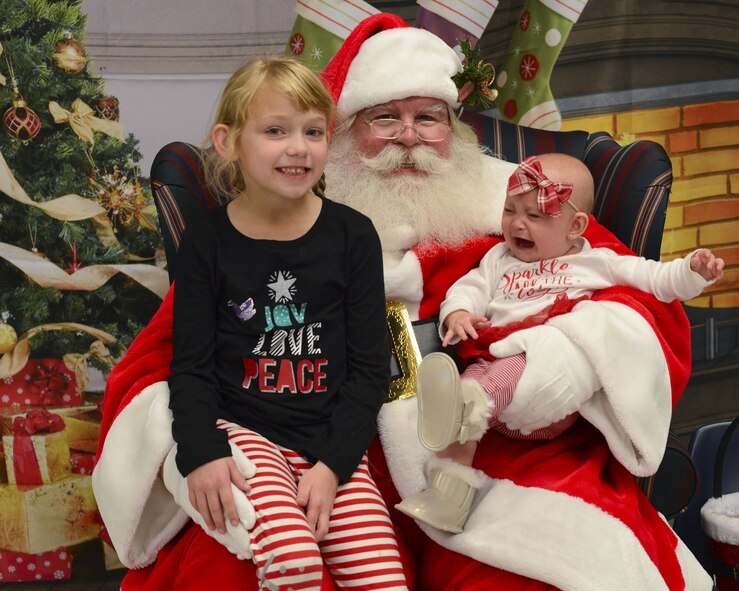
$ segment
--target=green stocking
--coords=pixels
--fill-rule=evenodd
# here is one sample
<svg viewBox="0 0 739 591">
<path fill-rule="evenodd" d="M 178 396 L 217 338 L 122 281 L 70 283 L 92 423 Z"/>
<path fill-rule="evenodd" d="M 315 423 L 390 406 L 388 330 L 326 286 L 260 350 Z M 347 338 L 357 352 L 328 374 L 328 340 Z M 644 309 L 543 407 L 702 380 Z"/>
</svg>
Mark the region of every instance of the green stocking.
<svg viewBox="0 0 739 591">
<path fill-rule="evenodd" d="M 552 95 L 549 84 L 552 71 L 563 46 L 574 24 L 578 19 L 588 0 L 569 0 L 565 3 L 554 0 L 526 0 L 504 62 L 497 75 L 496 82 L 499 93 L 496 103 L 503 118 L 508 121 L 529 127 L 554 130 L 559 130 L 561 125 L 561 115 Z"/>
<path fill-rule="evenodd" d="M 298 59 L 317 72 L 322 71 L 341 46 L 348 35 L 361 20 L 379 11 L 362 0 L 304 0 L 295 6 L 297 14 L 285 51 L 285 55 Z"/>
</svg>

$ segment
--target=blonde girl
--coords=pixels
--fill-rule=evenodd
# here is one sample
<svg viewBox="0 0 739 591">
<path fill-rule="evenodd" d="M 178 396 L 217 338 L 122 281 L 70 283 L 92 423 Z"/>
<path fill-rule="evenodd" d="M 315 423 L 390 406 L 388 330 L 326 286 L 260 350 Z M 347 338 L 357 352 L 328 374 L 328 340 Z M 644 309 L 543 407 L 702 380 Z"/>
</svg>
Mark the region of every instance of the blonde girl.
<svg viewBox="0 0 739 591">
<path fill-rule="evenodd" d="M 179 250 L 175 284 L 172 375 L 169 381 L 178 470 L 187 480 L 190 501 L 211 530 L 225 531 L 224 518 L 238 524 L 231 484 L 245 494 L 256 511 L 256 524 L 250 531 L 250 548 L 262 588 L 271 589 L 320 589 L 324 566 L 340 589 L 407 589 L 396 542 L 386 507 L 369 474 L 365 452 L 376 431 L 376 418 L 387 391 L 389 368 L 380 242 L 368 217 L 325 198 L 320 189 L 333 110 L 332 100 L 312 70 L 288 58 L 259 59 L 240 68 L 228 81 L 217 109 L 206 166 L 210 187 L 227 197 L 226 204 L 186 231 Z M 231 457 L 229 442 L 236 444 L 256 467 L 256 474 L 246 482 Z"/>
</svg>

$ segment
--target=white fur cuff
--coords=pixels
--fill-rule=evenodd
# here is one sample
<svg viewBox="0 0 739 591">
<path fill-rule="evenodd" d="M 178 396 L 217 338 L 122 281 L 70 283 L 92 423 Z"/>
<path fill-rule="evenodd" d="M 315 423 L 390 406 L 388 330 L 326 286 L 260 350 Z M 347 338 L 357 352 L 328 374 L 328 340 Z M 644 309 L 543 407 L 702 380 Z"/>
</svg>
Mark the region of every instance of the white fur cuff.
<svg viewBox="0 0 739 591">
<path fill-rule="evenodd" d="M 735 492 L 718 498 L 711 498 L 704 505 L 701 510 L 701 520 L 702 528 L 709 537 L 719 542 L 735 545 L 739 545 L 739 492 Z"/>
</svg>

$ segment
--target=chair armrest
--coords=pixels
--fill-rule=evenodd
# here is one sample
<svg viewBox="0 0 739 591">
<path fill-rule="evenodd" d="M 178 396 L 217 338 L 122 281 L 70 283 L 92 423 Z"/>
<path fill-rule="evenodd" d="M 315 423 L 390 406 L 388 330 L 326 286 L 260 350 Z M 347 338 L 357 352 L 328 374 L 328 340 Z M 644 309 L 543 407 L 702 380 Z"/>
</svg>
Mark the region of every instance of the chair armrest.
<svg viewBox="0 0 739 591">
<path fill-rule="evenodd" d="M 688 448 L 681 443 L 679 439 L 674 433 L 669 432 L 665 454 L 655 474 L 649 477 L 637 478 L 637 482 L 654 507 L 669 520 L 683 512 L 696 494 L 698 486 L 698 476 L 697 469 Z"/>
</svg>

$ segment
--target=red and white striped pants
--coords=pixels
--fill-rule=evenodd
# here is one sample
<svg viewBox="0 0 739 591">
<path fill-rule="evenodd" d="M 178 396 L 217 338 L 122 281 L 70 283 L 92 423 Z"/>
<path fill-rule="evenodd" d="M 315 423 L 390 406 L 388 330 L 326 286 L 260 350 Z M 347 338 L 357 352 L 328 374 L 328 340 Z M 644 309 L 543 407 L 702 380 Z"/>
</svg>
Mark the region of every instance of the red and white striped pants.
<svg viewBox="0 0 739 591">
<path fill-rule="evenodd" d="M 492 360 L 478 358 L 463 371 L 461 377 L 473 379 L 480 384 L 495 405 L 493 413 L 489 422 L 489 427 L 509 437 L 516 439 L 547 440 L 554 439 L 572 425 L 577 419 L 579 415 L 574 413 L 555 423 L 544 428 L 535 430 L 529 436 L 507 428 L 505 424 L 497 419 L 498 415 L 510 404 L 516 387 L 525 367 L 525 354 L 520 354 Z"/>
<path fill-rule="evenodd" d="M 250 533 L 250 546 L 262 589 L 273 591 L 316 590 L 320 588 L 323 562 L 331 574 L 337 587 L 358 590 L 408 590 L 392 524 L 385 504 L 369 474 L 366 454 L 348 482 L 339 486 L 330 516 L 328 533 L 322 541 L 317 543 L 303 509 L 296 502 L 297 485 L 303 474 L 313 465 L 297 453 L 273 443 L 257 433 L 236 424 L 220 420 L 218 426 L 226 430 L 230 441 L 237 445 L 256 466 L 256 474 L 248 481 L 251 489 L 247 495 L 256 512 L 256 522 Z"/>
</svg>

